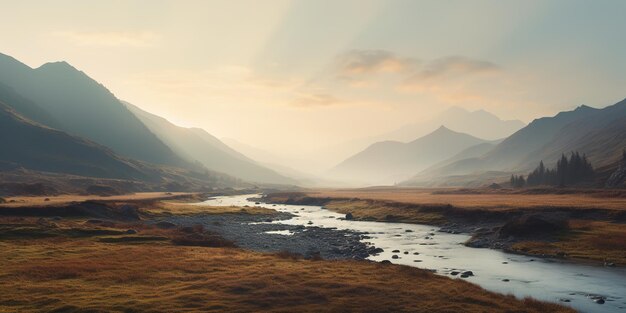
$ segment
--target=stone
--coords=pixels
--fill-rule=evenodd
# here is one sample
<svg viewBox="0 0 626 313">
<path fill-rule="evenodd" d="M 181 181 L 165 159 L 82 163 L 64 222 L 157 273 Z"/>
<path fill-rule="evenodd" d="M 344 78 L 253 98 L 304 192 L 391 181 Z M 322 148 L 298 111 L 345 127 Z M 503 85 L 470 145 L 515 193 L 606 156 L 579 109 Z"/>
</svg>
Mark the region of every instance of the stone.
<svg viewBox="0 0 626 313">
<path fill-rule="evenodd" d="M 462 273 L 462 275 L 473 276 L 474 276 L 474 273 L 471 271 L 466 271 Z"/>
<path fill-rule="evenodd" d="M 370 253 L 373 254 L 379 254 L 385 251 L 381 248 L 375 248 L 371 250 Z"/>
<path fill-rule="evenodd" d="M 349 212 L 349 213 L 346 214 L 345 217 L 346 220 L 352 220 L 354 219 L 353 214 Z"/>
<path fill-rule="evenodd" d="M 394 255 L 393 254 L 392 259 L 399 259 L 399 256 L 398 255 Z"/>
<path fill-rule="evenodd" d="M 176 225 L 170 222 L 164 221 L 160 221 L 162 222 L 155 223 L 156 227 L 163 229 L 168 229 L 175 228 L 176 226 Z"/>
</svg>

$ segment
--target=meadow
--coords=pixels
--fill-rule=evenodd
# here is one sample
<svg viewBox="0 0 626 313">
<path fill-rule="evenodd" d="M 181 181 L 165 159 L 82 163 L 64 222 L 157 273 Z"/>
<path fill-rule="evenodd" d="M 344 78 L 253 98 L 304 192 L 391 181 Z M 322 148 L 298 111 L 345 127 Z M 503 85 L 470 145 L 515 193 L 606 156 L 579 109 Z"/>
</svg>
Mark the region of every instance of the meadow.
<svg viewBox="0 0 626 313">
<path fill-rule="evenodd" d="M 243 250 L 216 234 L 207 232 L 200 226 L 183 228 L 149 223 L 151 215 L 200 214 L 203 209 L 209 214 L 257 214 L 250 208 L 213 208 L 168 201 L 146 202 L 144 197 L 139 204 L 142 220 L 96 220 L 85 217 L 0 216 L 0 312 L 196 312 L 219 311 L 237 312 L 250 311 L 283 312 L 359 311 L 428 312 L 574 312 L 568 308 L 554 304 L 492 293 L 466 281 L 439 276 L 422 269 L 367 261 L 306 259 L 287 252 L 271 254 Z M 115 206 L 124 204 L 116 200 Z"/>
</svg>

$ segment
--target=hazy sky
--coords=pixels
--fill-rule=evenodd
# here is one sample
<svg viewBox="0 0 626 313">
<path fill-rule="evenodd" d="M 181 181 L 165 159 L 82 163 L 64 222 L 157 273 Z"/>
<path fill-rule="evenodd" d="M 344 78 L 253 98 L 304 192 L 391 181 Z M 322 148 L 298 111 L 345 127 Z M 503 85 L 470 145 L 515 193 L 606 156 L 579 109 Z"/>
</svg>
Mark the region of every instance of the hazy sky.
<svg viewBox="0 0 626 313">
<path fill-rule="evenodd" d="M 483 108 L 507 119 L 520 119 L 524 121 L 580 105 L 605 106 L 626 98 L 626 1 L 415 1 L 320 0 L 302 1 L 154 1 L 109 0 L 105 1 L 1 1 L 3 15 L 0 21 L 0 52 L 11 55 L 33 67 L 52 61 L 65 60 L 105 85 L 120 98 L 182 125 L 201 127 L 219 137 L 229 137 L 265 148 L 314 147 L 334 144 L 353 138 L 380 134 L 428 117 L 452 105 L 473 109 Z"/>
</svg>

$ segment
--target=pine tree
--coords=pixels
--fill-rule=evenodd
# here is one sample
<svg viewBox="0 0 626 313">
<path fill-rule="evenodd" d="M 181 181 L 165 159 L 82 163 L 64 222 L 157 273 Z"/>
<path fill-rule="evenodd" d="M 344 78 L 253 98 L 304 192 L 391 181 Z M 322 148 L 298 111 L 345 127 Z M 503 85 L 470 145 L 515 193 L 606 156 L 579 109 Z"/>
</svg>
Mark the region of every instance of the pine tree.
<svg viewBox="0 0 626 313">
<path fill-rule="evenodd" d="M 569 165 L 568 160 L 564 154 L 563 153 L 561 158 L 557 163 L 556 171 L 558 183 L 559 186 L 565 186 L 567 182 L 568 176 L 567 174 Z"/>
<path fill-rule="evenodd" d="M 538 167 L 529 174 L 525 184 L 529 186 L 546 185 L 555 185 L 564 186 L 592 181 L 594 177 L 595 173 L 591 164 L 588 160 L 585 154 L 581 155 L 578 151 L 572 152 L 568 160 L 564 153 L 557 162 L 555 169 L 546 169 L 542 160 Z M 515 185 L 520 185 L 516 177 Z M 624 155 L 625 165 L 626 163 L 626 151 Z"/>
</svg>

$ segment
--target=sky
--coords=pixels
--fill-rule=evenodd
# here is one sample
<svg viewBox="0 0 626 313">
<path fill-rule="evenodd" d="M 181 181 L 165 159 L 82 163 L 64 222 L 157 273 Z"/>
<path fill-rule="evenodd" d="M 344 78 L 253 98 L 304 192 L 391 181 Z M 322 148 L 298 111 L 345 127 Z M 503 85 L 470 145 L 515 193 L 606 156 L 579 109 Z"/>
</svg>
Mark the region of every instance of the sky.
<svg viewBox="0 0 626 313">
<path fill-rule="evenodd" d="M 117 97 L 183 126 L 203 128 L 219 138 L 231 138 L 263 149 L 311 151 L 358 138 L 378 135 L 430 117 L 452 106 L 473 110 L 484 109 L 504 119 L 519 119 L 525 122 L 584 104 L 600 108 L 626 98 L 626 39 L 626 1 L 533 1 L 423 1 L 323 0 L 297 1 L 267 0 L 263 1 L 213 0 L 208 1 L 112 0 L 107 1 L 39 0 L 0 1 L 4 17 L 0 21 L 0 51 L 34 67 L 53 61 L 66 61 L 108 87 Z"/>
</svg>

